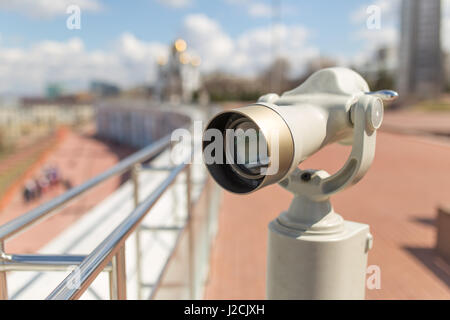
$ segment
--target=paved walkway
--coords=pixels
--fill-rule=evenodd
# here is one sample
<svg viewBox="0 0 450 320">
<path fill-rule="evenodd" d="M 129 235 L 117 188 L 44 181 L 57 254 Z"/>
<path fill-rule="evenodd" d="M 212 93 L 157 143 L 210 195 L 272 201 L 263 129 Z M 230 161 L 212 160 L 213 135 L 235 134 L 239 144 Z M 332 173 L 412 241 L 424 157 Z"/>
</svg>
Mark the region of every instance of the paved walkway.
<svg viewBox="0 0 450 320">
<path fill-rule="evenodd" d="M 450 267 L 434 254 L 436 207 L 441 203 L 450 201 L 450 146 L 410 136 L 382 132 L 378 136 L 376 156 L 372 167 L 362 181 L 356 186 L 348 189 L 332 198 L 333 207 L 346 219 L 370 224 L 374 240 L 374 246 L 369 255 L 369 265 L 378 265 L 381 269 L 381 290 L 367 290 L 366 298 L 371 299 L 450 299 Z M 225 193 L 220 214 L 218 236 L 213 250 L 210 280 L 206 290 L 206 299 L 264 299 L 265 290 L 267 224 L 283 210 L 287 209 L 292 196 L 278 186 L 270 186 L 250 195 L 242 196 Z M 322 168 L 333 173 L 344 163 L 349 149 L 338 145 L 331 145 L 303 163 L 302 168 Z M 336 161 L 329 159 L 341 159 Z"/>
<path fill-rule="evenodd" d="M 116 163 L 122 158 L 132 152 L 131 148 L 115 146 L 98 140 L 93 137 L 93 130 L 84 134 L 69 132 L 62 142 L 50 154 L 43 165 L 50 164 L 58 167 L 63 177 L 69 179 L 73 187 L 102 172 Z M 95 192 L 89 192 L 63 209 L 60 213 L 48 219 L 15 238 L 6 242 L 6 251 L 13 253 L 34 253 L 75 221 L 80 218 L 82 214 L 99 202 L 119 186 L 121 177 L 114 177 L 97 187 Z M 8 206 L 0 211 L 0 225 L 19 216 L 59 195 L 66 190 L 61 186 L 57 186 L 46 193 L 38 200 L 27 204 L 23 202 L 21 191 L 17 192 Z M 41 168 L 36 168 L 37 175 Z"/>
<path fill-rule="evenodd" d="M 410 135 L 417 135 L 420 139 L 435 143 L 444 144 L 450 146 L 450 112 L 440 111 L 429 112 L 401 110 L 402 111 L 390 112 L 386 113 L 381 130 L 385 132 L 389 132 Z"/>
</svg>

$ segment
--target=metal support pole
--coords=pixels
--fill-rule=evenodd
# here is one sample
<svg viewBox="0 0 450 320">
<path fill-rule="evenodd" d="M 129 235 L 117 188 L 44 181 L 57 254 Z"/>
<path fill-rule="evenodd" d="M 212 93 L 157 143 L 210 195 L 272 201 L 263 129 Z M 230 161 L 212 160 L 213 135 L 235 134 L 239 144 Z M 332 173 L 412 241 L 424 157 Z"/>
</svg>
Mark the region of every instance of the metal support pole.
<svg viewBox="0 0 450 320">
<path fill-rule="evenodd" d="M 134 204 L 136 208 L 139 203 L 139 173 L 141 169 L 141 164 L 137 163 L 139 164 L 135 164 L 132 169 L 132 177 L 134 192 L 133 194 Z"/>
<path fill-rule="evenodd" d="M 141 255 L 140 232 L 140 225 L 136 229 L 135 237 L 136 253 L 136 271 L 137 293 L 137 299 L 140 300 L 142 299 L 142 284 Z M 132 171 L 133 190 L 134 205 L 135 209 L 139 204 L 139 173 L 141 169 L 141 164 L 138 163 L 133 166 Z"/>
<path fill-rule="evenodd" d="M 190 293 L 190 299 L 196 299 L 196 287 L 195 264 L 195 245 L 194 230 L 192 216 L 191 185 L 191 165 L 186 170 L 186 198 L 187 208 L 186 206 L 187 212 L 187 224 L 189 248 L 189 265 L 190 281 L 189 285 Z"/>
<path fill-rule="evenodd" d="M 7 282 L 6 271 L 0 271 L 0 300 L 6 300 L 8 299 Z M 4 242 L 2 239 L 0 242 L 0 257 L 4 252 Z M 2 263 L 1 260 L 0 263 Z"/>
<path fill-rule="evenodd" d="M 172 208 L 174 223 L 179 224 L 177 223 L 181 223 L 183 218 L 182 214 L 184 214 L 179 209 L 180 200 L 177 186 L 175 185 L 172 189 L 171 191 L 173 199 L 173 203 L 172 201 L 173 206 Z M 169 166 L 174 166 L 173 155 L 172 155 L 174 148 L 174 146 L 175 142 L 171 142 L 170 146 L 169 147 Z"/>
<path fill-rule="evenodd" d="M 125 255 L 125 247 L 123 246 L 112 259 L 112 270 L 110 273 L 109 282 L 110 280 L 110 298 L 113 300 L 126 300 L 127 295 L 126 290 L 126 278 Z"/>
<path fill-rule="evenodd" d="M 116 271 L 114 265 L 115 256 L 114 258 L 113 256 L 112 263 L 113 267 L 109 273 L 109 286 L 110 296 L 110 300 L 117 300 L 117 291 L 115 279 L 116 277 Z"/>
</svg>

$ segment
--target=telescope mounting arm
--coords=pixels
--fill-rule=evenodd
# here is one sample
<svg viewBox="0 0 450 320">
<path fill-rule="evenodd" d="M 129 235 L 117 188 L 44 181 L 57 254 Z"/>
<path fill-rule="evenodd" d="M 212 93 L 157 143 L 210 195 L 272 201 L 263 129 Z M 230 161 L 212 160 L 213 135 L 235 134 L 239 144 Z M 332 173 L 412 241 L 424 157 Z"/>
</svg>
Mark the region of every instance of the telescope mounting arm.
<svg viewBox="0 0 450 320">
<path fill-rule="evenodd" d="M 394 91 L 384 90 L 379 92 L 362 93 L 353 97 L 355 101 L 350 110 L 350 118 L 354 127 L 352 149 L 350 154 L 345 164 L 339 171 L 332 175 L 323 170 L 303 170 L 296 168 L 287 178 L 280 182 L 280 185 L 291 192 L 297 195 L 301 195 L 316 201 L 324 201 L 334 194 L 358 182 L 366 173 L 373 161 L 375 152 L 376 138 L 376 131 L 381 125 L 383 114 L 383 103 L 381 99 L 388 100 L 394 100 L 397 95 Z"/>
</svg>

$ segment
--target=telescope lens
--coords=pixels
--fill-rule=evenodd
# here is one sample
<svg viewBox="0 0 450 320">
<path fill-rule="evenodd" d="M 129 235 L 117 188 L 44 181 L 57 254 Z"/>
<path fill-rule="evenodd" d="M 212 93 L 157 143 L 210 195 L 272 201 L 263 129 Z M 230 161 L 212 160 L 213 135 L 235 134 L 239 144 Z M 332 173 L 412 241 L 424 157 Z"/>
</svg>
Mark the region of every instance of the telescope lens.
<svg viewBox="0 0 450 320">
<path fill-rule="evenodd" d="M 225 189 L 235 193 L 242 194 L 252 192 L 266 185 L 278 182 L 288 172 L 294 158 L 294 148 L 292 136 L 289 128 L 284 120 L 278 113 L 266 106 L 260 105 L 251 105 L 234 110 L 222 112 L 212 118 L 205 130 L 203 141 L 203 151 L 207 168 L 214 179 Z M 215 131 L 206 131 L 213 128 Z M 216 134 L 213 138 L 212 132 Z"/>
<path fill-rule="evenodd" d="M 226 137 L 226 153 L 228 162 L 230 163 L 234 171 L 247 178 L 253 179 L 262 178 L 261 169 L 268 166 L 269 160 L 267 148 L 267 143 L 265 137 L 255 123 L 244 118 L 237 119 L 229 127 L 233 131 L 228 135 Z"/>
</svg>

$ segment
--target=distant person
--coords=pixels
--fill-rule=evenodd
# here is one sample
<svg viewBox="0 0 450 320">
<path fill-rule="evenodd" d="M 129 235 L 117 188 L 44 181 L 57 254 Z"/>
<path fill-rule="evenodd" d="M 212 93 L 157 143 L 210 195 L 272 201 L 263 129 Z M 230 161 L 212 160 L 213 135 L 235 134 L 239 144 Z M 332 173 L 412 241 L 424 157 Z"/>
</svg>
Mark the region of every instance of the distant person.
<svg viewBox="0 0 450 320">
<path fill-rule="evenodd" d="M 73 186 L 70 180 L 68 179 L 64 179 L 63 182 L 63 184 L 66 190 L 70 190 Z"/>
<path fill-rule="evenodd" d="M 40 175 L 37 181 L 37 189 L 39 189 L 39 196 L 43 193 L 47 192 L 50 186 L 50 183 L 48 178 L 44 175 Z"/>
<path fill-rule="evenodd" d="M 39 178 L 35 178 L 34 180 L 35 190 L 35 198 L 40 198 L 42 194 L 43 189 L 44 189 Z"/>
<path fill-rule="evenodd" d="M 36 185 L 35 181 L 30 179 L 30 180 L 27 181 L 24 188 L 24 195 L 26 202 L 29 202 L 35 199 L 36 195 Z"/>
<path fill-rule="evenodd" d="M 41 171 L 43 176 L 45 176 L 51 185 L 51 167 L 48 165 L 46 165 Z"/>
<path fill-rule="evenodd" d="M 61 180 L 61 177 L 59 169 L 56 165 L 54 168 L 53 166 L 53 170 L 52 175 L 53 173 L 53 179 L 54 183 L 59 184 Z"/>
<path fill-rule="evenodd" d="M 51 185 L 55 185 L 59 183 L 60 181 L 60 176 L 59 169 L 55 166 L 48 166 L 48 167 L 44 169 L 45 175 Z"/>
<path fill-rule="evenodd" d="M 29 188 L 25 185 L 23 188 L 23 198 L 25 203 L 29 203 L 31 200 L 31 193 Z"/>
</svg>

